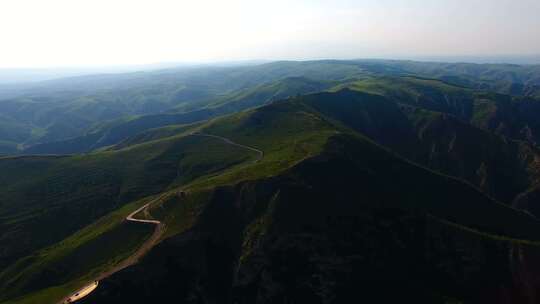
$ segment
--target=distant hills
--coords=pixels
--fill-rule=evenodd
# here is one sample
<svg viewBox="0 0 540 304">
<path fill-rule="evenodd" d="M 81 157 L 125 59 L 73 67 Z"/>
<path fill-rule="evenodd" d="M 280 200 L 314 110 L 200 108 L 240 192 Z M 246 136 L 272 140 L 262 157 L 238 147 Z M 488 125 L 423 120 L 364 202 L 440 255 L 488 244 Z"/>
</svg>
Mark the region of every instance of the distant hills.
<svg viewBox="0 0 540 304">
<path fill-rule="evenodd" d="M 344 83 L 364 80 L 372 77 L 413 75 L 442 80 L 450 84 L 481 91 L 495 91 L 503 94 L 533 98 L 540 97 L 540 66 L 457 64 L 373 60 L 343 61 L 327 60 L 302 62 L 276 62 L 259 65 L 223 67 L 191 67 L 134 73 L 85 76 L 48 81 L 13 91 L 0 89 L 0 112 L 5 118 L 0 127 L 0 153 L 48 153 L 84 152 L 102 146 L 98 142 L 106 132 L 114 133 L 111 139 L 104 140 L 103 145 L 113 144 L 143 129 L 173 124 L 198 121 L 259 105 L 275 99 L 318 91 Z M 131 134 L 109 129 L 113 128 L 128 128 L 137 125 Z M 121 127 L 122 122 L 127 122 L 129 126 Z"/>
<path fill-rule="evenodd" d="M 0 100 L 0 146 L 5 156 L 0 158 L 0 298 L 0 303 L 55 303 L 127 258 L 152 234 L 152 227 L 123 220 L 128 214 L 150 202 L 150 207 L 138 216 L 163 222 L 165 231 L 156 246 L 139 263 L 101 280 L 98 289 L 80 303 L 117 303 L 121 302 L 244 303 L 533 303 L 540 286 L 538 265 L 540 237 L 540 183 L 539 66 L 453 64 L 370 60 L 348 61 L 329 60 L 306 62 L 277 62 L 253 66 L 203 67 L 114 75 L 87 76 L 47 82 L 18 96 Z"/>
</svg>

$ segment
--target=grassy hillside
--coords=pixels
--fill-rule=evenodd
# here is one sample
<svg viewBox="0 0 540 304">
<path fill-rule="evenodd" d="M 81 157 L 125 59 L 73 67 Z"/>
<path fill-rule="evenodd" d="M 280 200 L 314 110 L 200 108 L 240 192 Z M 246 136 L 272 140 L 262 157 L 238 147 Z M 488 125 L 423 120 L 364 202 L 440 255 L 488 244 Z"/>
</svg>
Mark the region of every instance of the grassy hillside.
<svg viewBox="0 0 540 304">
<path fill-rule="evenodd" d="M 345 87 L 355 90 L 375 94 L 382 95 L 392 100 L 424 108 L 430 110 L 452 114 L 463 119 L 469 119 L 472 114 L 472 96 L 474 91 L 466 88 L 454 86 L 437 80 L 412 77 L 384 77 L 380 78 L 371 78 L 347 84 L 340 85 L 337 89 Z"/>
<path fill-rule="evenodd" d="M 122 223 L 122 217 L 156 195 L 166 194 L 149 209 L 152 217 L 162 220 L 167 228 L 161 243 L 139 264 L 124 270 L 103 281 L 98 290 L 87 299 L 88 303 L 169 301 L 173 295 L 176 301 L 199 303 L 229 302 L 248 303 L 301 302 L 332 303 L 348 299 L 390 302 L 405 299 L 425 303 L 471 302 L 486 298 L 485 290 L 493 290 L 492 296 L 513 291 L 515 266 L 509 258 L 517 245 L 535 248 L 540 240 L 540 222 L 529 213 L 507 206 L 521 192 L 530 190 L 528 199 L 534 199 L 533 190 L 538 178 L 538 152 L 532 145 L 507 139 L 490 126 L 470 125 L 488 121 L 490 107 L 516 101 L 509 95 L 486 95 L 437 81 L 407 77 L 396 81 L 396 86 L 387 85 L 391 78 L 353 81 L 342 79 L 348 87 L 369 93 L 344 90 L 293 97 L 256 108 L 194 124 L 180 124 L 151 130 L 153 123 L 132 131 L 138 134 L 108 148 L 86 155 L 8 157 L 0 158 L 0 229 L 5 232 L 1 237 L 0 300 L 16 303 L 53 302 L 128 255 L 149 235 L 148 227 Z M 303 78 L 293 79 L 290 88 L 312 91 L 315 85 Z M 288 85 L 255 92 L 289 95 Z M 245 147 L 232 145 L 228 140 L 263 151 L 263 157 Z M 327 79 L 336 77 L 344 66 L 328 71 Z M 275 65 L 275 75 L 282 73 L 282 63 Z M 391 286 L 397 293 L 380 293 Z M 200 134 L 220 135 L 226 139 L 207 137 Z M 486 107 L 478 109 L 480 95 Z M 110 125 L 116 127 L 140 118 Z"/>
<path fill-rule="evenodd" d="M 301 94 L 317 92 L 331 86 L 332 84 L 305 78 L 297 77 L 295 78 L 288 78 L 267 84 L 258 85 L 253 88 L 243 89 L 212 98 L 202 103 L 195 103 L 174 111 L 183 111 L 179 113 L 169 113 L 139 116 L 128 119 L 120 119 L 114 122 L 99 126 L 86 135 L 62 141 L 35 145 L 26 149 L 24 153 L 35 154 L 66 153 L 78 153 L 85 152 L 119 143 L 123 140 L 149 129 L 178 124 L 188 124 L 262 105 L 271 101 Z"/>
<path fill-rule="evenodd" d="M 98 138 L 109 137 L 107 145 L 125 138 L 128 128 L 140 126 L 136 131 L 172 124 L 186 123 L 240 110 L 255 105 L 260 105 L 274 98 L 279 99 L 287 96 L 323 90 L 330 84 L 339 84 L 372 77 L 409 75 L 439 79 L 458 86 L 519 96 L 539 97 L 540 73 L 539 66 L 454 64 L 401 61 L 367 60 L 339 61 L 335 60 L 301 62 L 287 61 L 251 66 L 219 67 L 206 66 L 121 74 L 93 75 L 48 81 L 11 90 L 0 101 L 0 114 L 8 120 L 17 122 L 17 128 L 12 124 L 0 124 L 0 140 L 4 141 L 20 130 L 27 130 L 15 142 L 29 147 L 38 144 L 53 144 L 49 146 L 37 147 L 35 151 L 48 149 L 46 153 L 60 153 L 67 150 L 60 145 L 68 145 L 71 151 L 86 151 L 94 145 L 87 143 L 92 135 Z M 112 122 L 148 115 L 153 116 L 132 124 L 124 130 L 112 130 L 110 134 L 96 134 L 96 129 Z M 196 118 L 160 116 L 167 113 L 192 113 Z"/>
<path fill-rule="evenodd" d="M 538 230 L 540 223 L 534 217 L 496 202 L 464 182 L 427 170 L 404 160 L 362 136 L 335 125 L 300 99 L 292 99 L 214 122 L 206 129 L 261 148 L 266 152 L 263 161 L 206 180 L 196 180 L 186 187 L 186 197 L 172 197 L 153 213 L 175 229 L 142 262 L 103 281 L 100 288 L 82 303 L 169 301 L 173 299 L 190 303 L 207 302 L 272 303 L 284 301 L 324 303 L 330 299 L 339 303 L 349 300 L 415 300 L 421 303 L 441 302 L 452 299 L 464 301 L 481 296 L 484 288 L 498 288 L 500 284 L 509 284 L 508 247 L 519 240 L 539 240 Z M 285 143 L 301 143 L 308 133 L 325 134 L 314 148 L 286 148 Z M 307 154 L 292 157 L 295 161 L 278 166 L 272 160 L 282 153 L 289 154 L 297 150 L 312 151 Z M 390 287 L 397 293 L 380 293 Z"/>
<path fill-rule="evenodd" d="M 3 283 L 0 288 L 1 294 L 0 301 L 12 298 L 18 298 L 23 295 L 20 303 L 30 303 L 38 301 L 53 303 L 75 289 L 93 279 L 103 271 L 126 258 L 152 233 L 153 227 L 149 225 L 138 225 L 123 221 L 126 216 L 149 199 L 144 199 L 125 206 L 101 218 L 59 242 L 47 247 L 19 260 L 0 272 L 0 278 Z"/>
<path fill-rule="evenodd" d="M 538 161 L 540 155 L 537 149 L 527 144 L 502 138 L 487 131 L 472 126 L 452 116 L 446 114 L 400 104 L 380 96 L 346 90 L 333 93 L 318 93 L 294 98 L 293 101 L 307 106 L 307 110 L 318 112 L 324 120 L 360 133 L 410 160 L 430 168 L 468 181 L 499 200 L 510 204 L 517 195 L 538 183 L 540 173 Z M 273 128 L 281 128 L 278 124 Z M 251 140 L 242 138 L 245 142 Z M 220 132 L 210 129 L 214 133 Z M 231 134 L 227 136 L 238 136 Z"/>
<path fill-rule="evenodd" d="M 476 127 L 453 115 L 427 110 L 412 102 L 405 104 L 396 102 L 391 98 L 354 91 L 341 90 L 337 92 L 314 94 L 298 97 L 296 100 L 321 113 L 326 119 L 343 127 L 357 131 L 378 143 L 417 163 L 430 168 L 468 181 L 500 201 L 510 204 L 516 196 L 534 186 L 538 183 L 540 171 L 539 162 L 539 151 L 530 144 L 502 137 L 489 132 L 488 128 Z M 119 146 L 170 136 L 174 132 L 186 130 L 188 125 L 150 130 L 129 140 Z M 443 87 L 448 85 L 431 80 L 419 80 L 430 86 L 434 83 Z M 378 81 L 367 81 L 362 83 L 370 83 L 380 85 Z M 369 91 L 371 87 L 353 87 Z M 450 85 L 448 90 L 461 90 Z M 228 136 L 238 136 L 229 131 Z M 245 132 L 240 128 L 234 132 Z M 219 131 L 209 129 L 213 134 Z M 250 139 L 242 138 L 243 142 Z M 234 120 L 228 123 L 234 125 Z M 276 124 L 275 129 L 281 127 Z"/>
<path fill-rule="evenodd" d="M 290 109 L 286 103 L 263 112 L 251 111 L 210 122 L 199 130 L 212 134 L 226 136 L 237 134 L 230 139 L 264 149 L 268 154 L 256 164 L 250 163 L 234 166 L 253 158 L 253 152 L 243 148 L 229 145 L 218 139 L 199 136 L 189 136 L 177 135 L 141 144 L 131 145 L 123 149 L 100 152 L 84 156 L 51 158 L 39 158 L 38 164 L 54 172 L 55 166 L 62 166 L 64 175 L 75 168 L 65 168 L 68 164 L 86 167 L 90 158 L 95 161 L 94 165 L 101 170 L 108 170 L 117 166 L 120 174 L 124 169 L 126 174 L 116 175 L 120 189 L 128 192 L 131 186 L 139 190 L 128 197 L 124 192 L 113 194 L 121 197 L 109 205 L 90 205 L 100 198 L 97 194 L 87 194 L 89 200 L 77 201 L 79 210 L 71 213 L 79 227 L 92 221 L 87 214 L 80 212 L 80 208 L 103 214 L 122 206 L 121 202 L 128 202 L 132 199 L 188 183 L 188 189 L 205 188 L 208 183 L 214 185 L 247 180 L 285 170 L 294 163 L 314 153 L 328 135 L 324 130 L 331 125 L 319 120 L 313 120 L 313 114 L 307 113 L 303 107 Z M 104 267 L 103 262 L 111 263 L 111 258 L 100 261 L 99 256 L 106 256 L 110 251 L 98 250 L 99 254 L 91 258 L 77 257 L 82 253 L 97 249 L 92 243 L 99 244 L 100 235 L 115 234 L 115 229 L 128 229 L 116 222 L 107 220 L 110 216 L 117 220 L 113 213 L 96 224 L 91 225 L 48 248 L 43 249 L 21 260 L 1 274 L 4 278 L 11 278 L 15 272 L 20 274 L 9 280 L 1 287 L 9 291 L 5 297 L 19 296 L 29 291 L 38 291 L 27 297 L 20 298 L 20 303 L 57 297 L 75 283 L 83 280 Z M 22 226 L 25 230 L 16 232 L 21 239 L 39 236 L 38 226 L 49 219 L 65 216 L 51 210 L 47 216 L 37 215 L 29 219 L 19 218 L 15 208 L 4 211 L 14 217 L 13 226 L 5 226 L 9 229 Z M 44 189 L 43 181 L 31 181 L 29 186 L 21 181 L 33 173 L 23 170 L 27 164 L 29 170 L 40 170 L 36 164 L 28 165 L 29 157 L 5 158 L 7 165 L 19 168 L 20 177 L 13 177 L 11 193 L 20 195 L 32 185 Z M 49 236 L 48 245 L 71 234 L 68 216 L 67 221 L 57 226 L 58 234 L 52 235 L 52 229 L 42 230 Z M 80 196 L 73 195 L 81 191 L 104 192 L 105 188 L 97 191 L 86 184 L 76 188 L 76 193 L 66 192 L 64 201 L 54 202 L 71 207 Z M 242 126 L 261 119 L 275 128 L 264 128 L 254 137 L 243 132 L 252 132 Z M 7 238 L 6 243 L 18 256 L 39 248 L 37 243 L 23 248 L 14 246 Z M 116 257 L 124 256 L 133 245 L 126 239 L 126 243 L 122 242 L 121 248 L 110 248 Z M 187 224 L 173 221 L 170 225 L 170 233 Z M 60 272 L 70 265 L 76 265 L 77 273 Z M 161 190 L 147 189 L 152 179 Z M 49 269 L 47 277 L 37 276 L 43 268 Z M 65 177 L 77 186 L 81 183 L 70 175 Z M 88 175 L 82 170 L 73 173 L 87 179 Z M 111 230 L 101 231 L 104 220 Z M 52 179 L 50 174 L 41 174 L 48 180 Z M 313 126 L 313 131 L 306 131 L 305 126 Z M 95 238 L 85 238 L 85 234 L 91 234 Z M 95 181 L 97 187 L 102 187 L 99 181 Z M 46 201 L 39 204 L 40 209 L 45 205 Z M 248 137 L 256 141 L 244 140 Z M 70 279 L 75 281 L 65 285 Z"/>
<path fill-rule="evenodd" d="M 251 159 L 254 153 L 216 139 L 202 137 L 176 137 L 115 151 L 109 151 L 77 156 L 55 157 L 20 157 L 0 159 L 0 181 L 2 188 L 0 195 L 0 222 L 3 233 L 0 239 L 2 268 L 19 258 L 35 250 L 59 241 L 104 215 L 131 201 L 153 194 L 161 192 L 170 187 L 203 175 L 209 174 Z"/>
<path fill-rule="evenodd" d="M 448 63 L 442 62 L 423 62 L 392 60 L 356 60 L 355 63 L 379 75 L 392 75 L 396 76 L 413 75 L 430 78 L 438 79 L 456 85 L 475 89 L 493 91 L 505 94 L 528 96 L 539 96 L 540 84 L 540 65 L 495 64 Z"/>
<path fill-rule="evenodd" d="M 333 91 L 345 88 L 384 96 L 393 101 L 433 111 L 450 114 L 473 125 L 510 138 L 526 141 L 536 145 L 540 138 L 540 126 L 535 118 L 540 114 L 540 100 L 529 97 L 521 97 L 473 90 L 453 85 L 436 80 L 413 77 L 383 77 L 367 79 L 337 86 Z"/>
<path fill-rule="evenodd" d="M 49 81 L 23 88 L 9 98 L 0 100 L 0 113 L 19 122 L 27 127 L 42 130 L 39 134 L 27 134 L 24 139 L 18 142 L 31 145 L 61 141 L 88 134 L 96 125 L 131 116 L 162 114 L 169 111 L 191 112 L 200 110 L 225 99 L 229 96 L 233 99 L 243 94 L 248 96 L 257 86 L 268 90 L 268 97 L 276 96 L 284 97 L 288 89 L 292 89 L 291 94 L 304 93 L 315 84 L 338 80 L 360 72 L 360 68 L 339 62 L 308 62 L 304 63 L 288 62 L 256 66 L 226 67 L 203 67 L 181 68 L 156 71 L 119 74 L 83 76 Z M 307 85 L 301 84 L 284 89 L 284 85 L 277 84 L 288 77 L 311 79 Z M 227 108 L 228 113 L 238 107 L 246 108 L 245 103 L 260 103 L 268 101 L 252 94 L 255 99 L 241 101 L 233 100 L 239 104 Z M 14 128 L 6 128 L 6 132 L 12 132 Z"/>
</svg>

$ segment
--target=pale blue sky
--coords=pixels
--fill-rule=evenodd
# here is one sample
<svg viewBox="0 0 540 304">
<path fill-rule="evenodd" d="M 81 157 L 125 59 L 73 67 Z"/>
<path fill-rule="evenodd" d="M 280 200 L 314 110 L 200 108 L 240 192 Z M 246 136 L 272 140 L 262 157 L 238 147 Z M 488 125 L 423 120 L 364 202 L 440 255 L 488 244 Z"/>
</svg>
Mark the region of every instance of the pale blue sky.
<svg viewBox="0 0 540 304">
<path fill-rule="evenodd" d="M 540 54 L 540 0 L 337 0 L 332 1 L 314 0 L 275 0 L 271 1 L 249 0 L 214 1 L 206 0 L 46 0 L 0 0 L 0 67 L 32 67 L 143 64 L 161 62 L 217 61 L 224 60 L 271 59 L 365 58 L 374 57 L 385 58 L 435 56 L 505 55 Z"/>
</svg>

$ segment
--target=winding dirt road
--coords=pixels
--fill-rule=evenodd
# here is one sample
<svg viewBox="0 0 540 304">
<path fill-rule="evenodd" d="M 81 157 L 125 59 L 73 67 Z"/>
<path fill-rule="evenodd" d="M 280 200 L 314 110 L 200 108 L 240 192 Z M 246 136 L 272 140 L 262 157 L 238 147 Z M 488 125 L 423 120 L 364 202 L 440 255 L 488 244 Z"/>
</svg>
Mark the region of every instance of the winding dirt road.
<svg viewBox="0 0 540 304">
<path fill-rule="evenodd" d="M 144 211 L 145 215 L 149 215 L 147 208 L 154 203 L 162 199 L 167 194 L 162 194 L 162 195 L 151 201 L 129 214 L 125 219 L 126 221 L 133 222 L 156 225 L 152 236 L 143 243 L 136 252 L 126 259 L 121 262 L 111 269 L 101 274 L 93 281 L 61 300 L 58 304 L 73 303 L 85 297 L 97 288 L 99 281 L 104 279 L 138 262 L 140 258 L 146 254 L 158 241 L 165 230 L 165 226 L 162 222 L 157 220 L 139 219 L 134 217 L 139 213 Z M 256 163 L 264 157 L 264 152 L 258 149 L 237 143 L 227 138 L 215 135 L 197 132 L 186 135 L 189 136 L 198 136 L 209 137 L 219 139 L 230 145 L 244 148 L 257 153 L 257 157 L 252 163 Z"/>
<path fill-rule="evenodd" d="M 224 137 L 203 133 L 198 133 L 197 132 L 189 134 L 189 136 L 198 136 L 209 137 L 219 139 L 230 145 L 231 145 L 247 149 L 257 153 L 258 157 L 252 163 L 256 163 L 261 160 L 264 156 L 264 152 L 256 148 L 236 143 L 229 139 Z"/>
<path fill-rule="evenodd" d="M 146 223 L 156 225 L 153 233 L 150 238 L 146 240 L 136 252 L 129 257 L 118 264 L 113 268 L 100 274 L 95 280 L 63 299 L 60 303 L 73 303 L 85 297 L 97 288 L 99 281 L 110 276 L 115 273 L 120 271 L 138 262 L 140 258 L 146 254 L 157 242 L 163 233 L 165 228 L 162 222 L 155 220 L 138 219 L 134 217 L 153 203 L 163 198 L 163 195 L 162 195 L 129 214 L 125 220 L 131 222 Z"/>
</svg>

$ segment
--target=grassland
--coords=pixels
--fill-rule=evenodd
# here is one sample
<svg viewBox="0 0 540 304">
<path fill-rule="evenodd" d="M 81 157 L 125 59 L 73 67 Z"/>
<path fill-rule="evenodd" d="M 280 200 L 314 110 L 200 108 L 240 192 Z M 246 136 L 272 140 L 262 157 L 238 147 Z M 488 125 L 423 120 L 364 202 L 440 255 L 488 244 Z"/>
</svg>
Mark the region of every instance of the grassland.
<svg viewBox="0 0 540 304">
<path fill-rule="evenodd" d="M 36 289 L 68 281 L 76 277 L 82 277 L 122 258 L 147 236 L 148 230 L 128 224 L 116 226 L 129 209 L 122 209 L 127 203 L 177 186 L 203 175 L 208 175 L 253 159 L 256 155 L 248 150 L 233 146 L 217 139 L 193 136 L 175 136 L 168 138 L 115 151 L 104 151 L 87 155 L 60 157 L 29 157 L 5 158 L 0 161 L 3 173 L 14 172 L 0 178 L 5 185 L 1 200 L 3 234 L 1 239 L 6 249 L 3 254 L 4 267 L 10 264 L 15 265 L 2 271 L 2 277 L 6 279 L 2 285 L 6 296 Z M 109 245 L 116 239 L 126 240 L 117 244 Z M 92 260 L 87 258 L 89 252 L 94 252 Z M 44 272 L 42 280 L 36 276 Z M 104 215 L 105 219 L 94 222 Z"/>
<path fill-rule="evenodd" d="M 467 286 L 496 284 L 506 269 L 507 246 L 516 243 L 535 245 L 539 238 L 540 221 L 528 214 L 497 202 L 465 182 L 427 169 L 410 162 L 361 135 L 346 125 L 333 123 L 339 116 L 327 108 L 322 115 L 323 105 L 315 103 L 319 95 L 285 101 L 210 122 L 201 128 L 204 132 L 220 135 L 263 150 L 266 156 L 260 161 L 194 180 L 183 187 L 184 192 L 173 194 L 150 210 L 153 216 L 164 220 L 170 228 L 165 239 L 145 260 L 131 269 L 129 274 L 119 273 L 106 280 L 103 289 L 89 297 L 86 303 L 120 300 L 139 301 L 164 300 L 172 296 L 179 300 L 222 299 L 232 294 L 247 300 L 286 298 L 296 300 L 308 298 L 319 300 L 328 294 L 346 298 L 359 289 L 357 282 L 370 286 L 361 297 L 373 300 L 382 296 L 376 291 L 387 282 L 408 298 L 431 299 L 463 299 L 469 297 Z M 351 110 L 345 102 L 351 99 L 332 98 L 333 106 Z M 177 289 L 172 288 L 169 282 L 181 283 Z M 486 270 L 498 264 L 499 270 Z M 464 276 L 454 275 L 453 268 Z M 264 273 L 264 281 L 260 281 L 260 273 Z M 351 92 L 341 92 L 350 98 Z"/>
<path fill-rule="evenodd" d="M 348 245 L 346 252 L 354 256 L 348 241 L 337 236 L 347 230 L 327 230 L 327 216 L 358 216 L 374 227 L 377 237 L 392 235 L 372 248 L 389 250 L 419 235 L 396 235 L 385 225 L 388 221 L 400 227 L 431 215 L 441 225 L 490 241 L 519 242 L 535 245 L 539 238 L 540 222 L 530 214 L 502 204 L 461 179 L 431 170 L 443 171 L 444 167 L 421 163 L 399 149 L 408 146 L 423 155 L 425 147 L 458 147 L 465 133 L 464 143 L 472 141 L 490 143 L 490 151 L 510 151 L 505 141 L 488 131 L 475 128 L 454 117 L 467 114 L 467 90 L 433 80 L 407 78 L 399 91 L 410 97 L 410 102 L 396 103 L 386 87 L 367 80 L 353 83 L 352 88 L 368 91 L 376 95 L 345 90 L 291 98 L 254 109 L 192 125 L 181 125 L 149 130 L 116 146 L 86 155 L 47 157 L 0 158 L 0 172 L 14 172 L 13 176 L 0 173 L 0 180 L 6 191 L 0 193 L 0 217 L 5 233 L 0 241 L 10 245 L 2 261 L 8 267 L 0 275 L 7 282 L 0 287 L 5 300 L 27 303 L 57 299 L 95 275 L 126 257 L 149 235 L 148 227 L 121 222 L 125 215 L 159 193 L 167 193 L 162 200 L 151 206 L 150 215 L 166 223 L 167 230 L 157 251 L 133 270 L 134 278 L 145 282 L 145 266 L 161 263 L 159 255 L 167 252 L 178 238 L 189 243 L 191 234 L 212 244 L 218 239 L 218 249 L 224 249 L 227 263 L 241 256 L 241 267 L 260 267 L 257 257 L 263 256 L 273 263 L 282 263 L 294 273 L 295 265 L 278 259 L 266 250 L 293 251 L 293 260 L 303 265 L 294 250 L 315 250 L 318 240 L 331 236 Z M 256 153 L 216 138 L 188 135 L 195 131 L 218 136 L 264 151 L 264 157 L 255 163 Z M 464 167 L 477 173 L 480 163 L 508 154 L 482 154 L 478 161 L 465 158 Z M 359 242 L 371 242 L 361 225 L 350 231 L 360 231 Z M 324 256 L 326 268 L 337 267 L 330 256 Z M 447 134 L 460 133 L 460 138 L 446 142 Z M 453 96 L 431 107 L 431 103 L 440 100 L 437 96 Z M 441 139 L 435 143 L 430 135 L 434 129 Z M 430 161 L 448 154 L 430 154 Z M 426 94 L 427 87 L 435 88 L 435 95 Z M 497 174 L 488 170 L 484 178 L 492 178 Z M 406 145 L 408 139 L 417 140 L 418 145 Z M 497 254 L 504 252 L 504 244 L 497 248 Z M 207 252 L 194 251 L 204 259 Z M 463 93 L 466 98 L 457 103 Z"/>
</svg>

